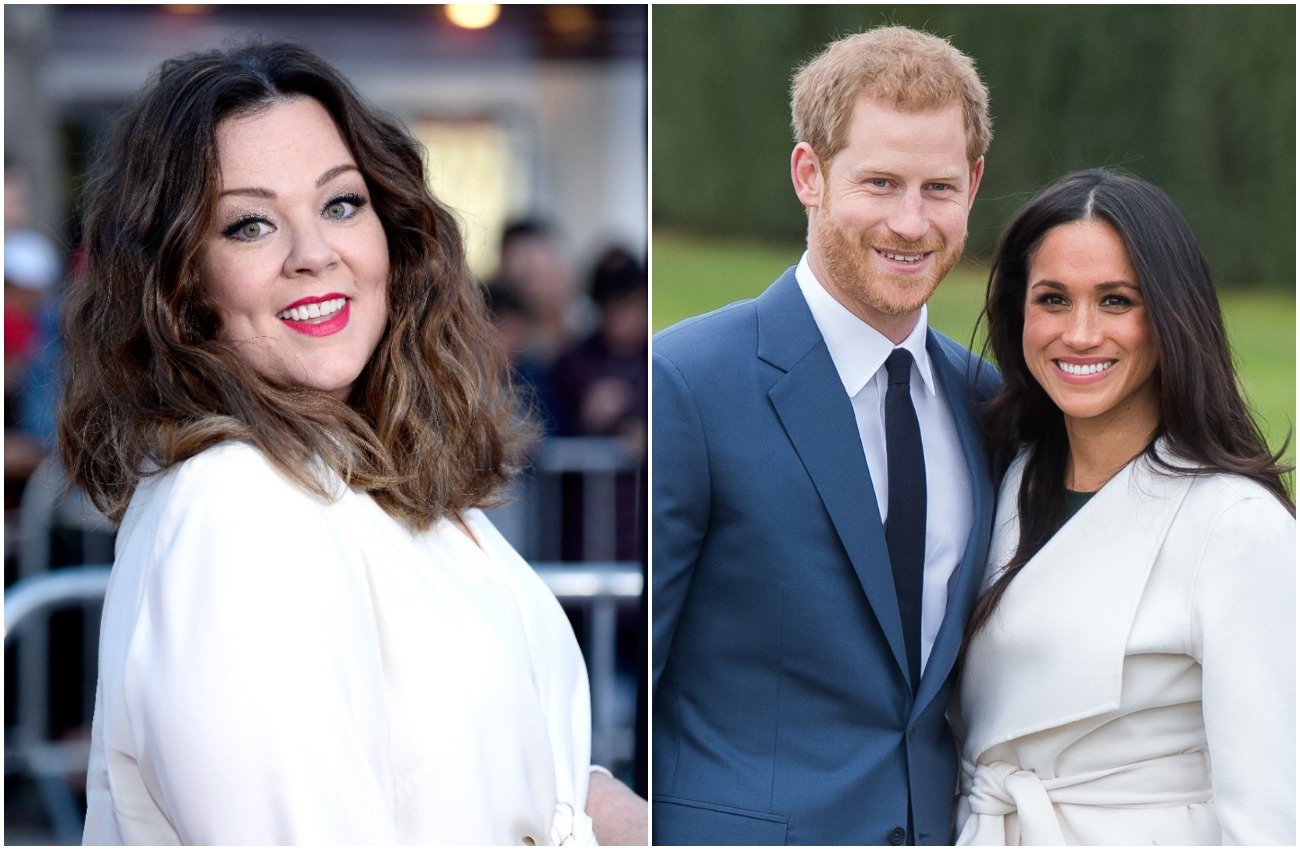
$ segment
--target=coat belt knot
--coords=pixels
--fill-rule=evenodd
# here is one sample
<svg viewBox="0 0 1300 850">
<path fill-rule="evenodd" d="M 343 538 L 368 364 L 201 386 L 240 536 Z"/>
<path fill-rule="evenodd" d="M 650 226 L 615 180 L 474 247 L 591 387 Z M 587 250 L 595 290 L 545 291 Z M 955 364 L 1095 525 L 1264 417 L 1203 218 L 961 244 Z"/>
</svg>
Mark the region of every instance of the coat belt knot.
<svg viewBox="0 0 1300 850">
<path fill-rule="evenodd" d="M 584 812 L 575 810 L 574 806 L 564 802 L 557 802 L 551 830 L 551 845 L 580 844 L 591 845 L 596 843 L 591 818 Z"/>
<path fill-rule="evenodd" d="M 1204 750 L 1154 758 L 1118 767 L 1060 777 L 1040 777 L 1035 771 L 998 761 L 977 764 L 963 763 L 962 788 L 970 814 L 961 831 L 957 844 L 1001 845 L 1007 843 L 1005 817 L 1016 813 L 1020 829 L 1020 845 L 1062 845 L 1067 844 L 1054 806 L 1059 804 L 1106 807 L 1144 807 L 1186 805 L 1211 800 L 1209 761 Z"/>
</svg>

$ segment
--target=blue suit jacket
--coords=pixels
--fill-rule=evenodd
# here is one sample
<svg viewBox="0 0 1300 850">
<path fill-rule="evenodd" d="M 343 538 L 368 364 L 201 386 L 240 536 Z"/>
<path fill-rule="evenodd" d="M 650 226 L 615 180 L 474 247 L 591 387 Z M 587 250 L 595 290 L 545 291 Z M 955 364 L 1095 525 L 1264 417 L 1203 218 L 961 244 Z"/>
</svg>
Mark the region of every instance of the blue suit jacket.
<svg viewBox="0 0 1300 850">
<path fill-rule="evenodd" d="M 962 560 L 950 579 L 947 610 L 914 700 L 909 686 L 903 636 L 884 534 L 851 404 L 791 269 L 759 297 L 680 323 L 655 337 L 653 398 L 654 844 L 814 844 L 951 843 L 958 754 L 944 714 L 953 683 L 952 668 L 983 571 L 996 497 L 973 409 L 996 389 L 996 372 L 958 344 L 931 330 L 926 344 L 958 431 L 972 484 L 973 526 Z M 910 795 L 915 835 L 906 835 Z"/>
</svg>

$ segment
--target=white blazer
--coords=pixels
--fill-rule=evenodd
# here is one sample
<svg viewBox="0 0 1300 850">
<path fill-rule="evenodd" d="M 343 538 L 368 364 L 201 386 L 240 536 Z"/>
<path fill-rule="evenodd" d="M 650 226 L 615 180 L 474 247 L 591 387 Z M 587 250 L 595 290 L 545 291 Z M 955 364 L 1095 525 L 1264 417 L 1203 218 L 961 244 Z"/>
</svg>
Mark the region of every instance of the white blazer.
<svg viewBox="0 0 1300 850">
<path fill-rule="evenodd" d="M 959 844 L 1295 844 L 1296 521 L 1271 494 L 1253 482 L 1233 475 L 1163 475 L 1141 456 L 1103 487 L 1017 575 L 967 652 L 960 689 L 960 723 L 964 727 L 962 797 L 958 808 Z M 1002 486 L 986 583 L 1009 561 L 1018 540 L 1017 498 L 1025 459 L 1016 459 Z"/>
<path fill-rule="evenodd" d="M 89 844 L 516 844 L 595 843 L 584 809 L 589 765 L 589 694 L 584 664 L 566 616 L 548 589 L 477 510 L 466 519 L 482 548 L 446 520 L 425 534 L 411 534 L 364 495 L 341 488 L 338 500 L 325 503 L 282 476 L 255 448 L 233 443 L 217 446 L 140 484 L 123 522 L 104 610 L 84 841 Z"/>
</svg>

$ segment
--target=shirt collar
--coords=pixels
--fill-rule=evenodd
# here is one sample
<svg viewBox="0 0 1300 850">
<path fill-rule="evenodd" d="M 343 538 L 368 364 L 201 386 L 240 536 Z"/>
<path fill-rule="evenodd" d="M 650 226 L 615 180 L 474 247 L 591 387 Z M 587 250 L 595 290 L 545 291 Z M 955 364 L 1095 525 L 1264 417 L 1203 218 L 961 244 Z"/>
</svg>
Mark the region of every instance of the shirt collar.
<svg viewBox="0 0 1300 850">
<path fill-rule="evenodd" d="M 838 374 L 849 396 L 855 397 L 883 366 L 895 346 L 888 338 L 852 313 L 832 296 L 817 279 L 811 268 L 806 250 L 796 269 L 796 279 L 820 332 L 824 339 Z M 898 346 L 909 351 L 913 356 L 926 391 L 932 396 L 937 392 L 926 346 L 928 309 L 923 304 L 916 324 L 909 336 Z"/>
</svg>

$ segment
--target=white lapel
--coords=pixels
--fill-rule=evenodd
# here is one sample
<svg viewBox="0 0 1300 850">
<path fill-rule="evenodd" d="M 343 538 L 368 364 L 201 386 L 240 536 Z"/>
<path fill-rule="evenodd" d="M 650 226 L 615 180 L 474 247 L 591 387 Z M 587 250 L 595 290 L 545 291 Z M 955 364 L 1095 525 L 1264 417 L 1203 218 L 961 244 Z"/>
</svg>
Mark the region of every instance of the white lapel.
<svg viewBox="0 0 1300 850">
<path fill-rule="evenodd" d="M 1040 551 L 1013 580 L 987 623 L 969 646 L 963 673 L 962 708 L 967 730 L 966 754 L 977 757 L 998 743 L 1117 709 L 1120 705 L 1123 664 L 1134 617 L 1153 564 L 1194 477 L 1162 474 L 1142 454 L 1107 483 Z M 999 568 L 1008 562 L 1018 540 L 1017 497 L 1025 459 L 1022 454 L 1008 472 L 1000 494 L 986 586 Z"/>
</svg>

